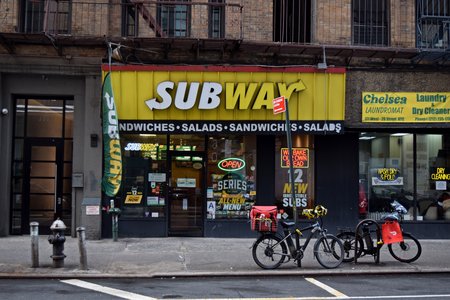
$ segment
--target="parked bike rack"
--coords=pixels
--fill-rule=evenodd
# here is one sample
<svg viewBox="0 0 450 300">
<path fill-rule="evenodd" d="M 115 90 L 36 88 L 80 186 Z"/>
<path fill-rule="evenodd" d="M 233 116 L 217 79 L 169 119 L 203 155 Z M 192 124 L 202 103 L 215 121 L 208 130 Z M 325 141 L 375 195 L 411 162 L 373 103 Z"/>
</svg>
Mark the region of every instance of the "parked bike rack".
<svg viewBox="0 0 450 300">
<path fill-rule="evenodd" d="M 380 248 L 382 247 L 383 243 L 381 235 L 381 228 L 379 224 L 375 220 L 371 219 L 365 219 L 360 221 L 356 227 L 355 234 L 355 251 L 354 260 L 357 264 L 358 252 L 358 248 L 359 240 L 362 240 L 362 245 L 368 248 L 367 249 L 363 249 L 364 253 L 374 255 L 375 263 L 379 264 L 380 252 Z M 373 239 L 371 235 L 372 231 L 370 227 L 375 227 L 376 237 L 376 245 L 373 244 Z"/>
</svg>

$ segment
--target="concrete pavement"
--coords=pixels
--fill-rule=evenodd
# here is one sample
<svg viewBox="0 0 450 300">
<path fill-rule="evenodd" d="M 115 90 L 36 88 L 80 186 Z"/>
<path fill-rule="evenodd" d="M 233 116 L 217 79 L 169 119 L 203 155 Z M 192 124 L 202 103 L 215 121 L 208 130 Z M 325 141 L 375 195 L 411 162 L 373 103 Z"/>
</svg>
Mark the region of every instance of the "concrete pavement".
<svg viewBox="0 0 450 300">
<path fill-rule="evenodd" d="M 156 277 L 205 276 L 256 276 L 279 275 L 331 275 L 414 273 L 441 272 L 450 272 L 450 240 L 421 240 L 422 254 L 418 261 L 410 264 L 401 263 L 392 258 L 386 246 L 381 249 L 380 264 L 375 264 L 372 256 L 359 258 L 357 263 L 344 263 L 336 269 L 325 269 L 313 258 L 312 245 L 308 247 L 300 269 L 292 260 L 275 270 L 263 270 L 253 262 L 251 247 L 255 239 L 241 238 L 188 238 L 184 237 L 156 238 L 120 238 L 116 243 L 110 239 L 86 241 L 87 262 L 88 270 L 80 270 L 80 256 L 77 238 L 67 237 L 64 252 L 66 256 L 63 268 L 52 268 L 52 247 L 47 240 L 47 236 L 39 236 L 39 267 L 31 268 L 31 236 L 11 236 L 0 238 L 0 278 L 98 278 L 107 277 L 114 278 L 139 277 L 143 278 Z"/>
</svg>

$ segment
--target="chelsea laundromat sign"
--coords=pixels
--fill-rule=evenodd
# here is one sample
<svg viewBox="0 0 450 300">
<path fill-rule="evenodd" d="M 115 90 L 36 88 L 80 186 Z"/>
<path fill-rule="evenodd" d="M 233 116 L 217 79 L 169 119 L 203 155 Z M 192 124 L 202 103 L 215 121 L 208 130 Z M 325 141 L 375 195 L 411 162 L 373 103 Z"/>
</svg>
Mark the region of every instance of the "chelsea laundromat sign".
<svg viewBox="0 0 450 300">
<path fill-rule="evenodd" d="M 395 122 L 399 123 L 408 122 L 412 123 L 435 122 L 450 122 L 450 92 L 438 92 L 434 93 L 416 92 L 401 93 L 387 92 L 364 92 L 362 95 L 362 122 Z"/>
<path fill-rule="evenodd" d="M 326 71 L 303 67 L 280 67 L 276 68 L 262 67 L 180 66 L 113 66 L 111 72 L 116 99 L 120 128 L 121 132 L 160 133 L 199 132 L 206 133 L 234 133 L 251 132 L 272 133 L 285 132 L 285 114 L 273 115 L 273 99 L 282 95 L 288 99 L 291 130 L 295 132 L 326 133 L 342 133 L 345 108 L 345 68 L 328 68 Z M 104 71 L 109 69 L 104 66 Z"/>
</svg>

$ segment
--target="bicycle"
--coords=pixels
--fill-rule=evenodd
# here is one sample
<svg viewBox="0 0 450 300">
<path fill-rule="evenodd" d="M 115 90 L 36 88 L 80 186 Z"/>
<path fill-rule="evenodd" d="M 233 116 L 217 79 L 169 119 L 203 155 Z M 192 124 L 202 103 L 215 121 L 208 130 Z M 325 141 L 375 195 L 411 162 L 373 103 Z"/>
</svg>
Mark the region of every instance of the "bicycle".
<svg viewBox="0 0 450 300">
<path fill-rule="evenodd" d="M 314 244 L 314 256 L 322 267 L 330 269 L 336 268 L 342 263 L 344 255 L 344 249 L 341 241 L 335 236 L 327 233 L 327 230 L 323 228 L 323 224 L 322 217 L 327 214 L 327 209 L 320 205 L 312 209 L 304 209 L 301 214 L 316 221 L 304 228 L 298 228 L 294 222 L 279 221 L 283 229 L 283 235 L 281 236 L 273 232 L 263 233 L 255 242 L 252 247 L 252 256 L 257 265 L 264 269 L 277 269 L 281 264 L 289 262 L 291 258 L 296 262 L 298 267 L 301 267 L 301 261 L 308 245 L 312 238 L 317 236 L 317 240 Z M 300 245 L 300 236 L 302 236 L 304 231 L 311 231 L 304 243 Z M 294 243 L 294 235 L 295 237 L 295 246 Z"/>
<path fill-rule="evenodd" d="M 380 248 L 385 244 L 380 233 L 379 226 L 377 222 L 371 219 L 367 219 L 360 222 L 357 228 L 361 228 L 357 235 L 355 231 L 345 230 L 338 234 L 337 236 L 343 243 L 345 255 L 343 261 L 346 262 L 357 261 L 354 259 L 365 255 L 373 255 L 376 263 L 379 263 L 379 256 Z M 394 200 L 390 205 L 393 209 L 393 213 L 386 215 L 383 219 L 384 223 L 391 222 L 398 222 L 403 239 L 402 241 L 387 244 L 390 254 L 397 260 L 401 262 L 408 263 L 414 262 L 420 257 L 422 250 L 420 242 L 411 233 L 403 231 L 401 224 L 403 217 L 407 212 L 406 208 L 397 201 Z M 373 241 L 373 234 L 376 234 L 376 242 Z M 371 225 L 376 225 L 374 230 Z"/>
</svg>

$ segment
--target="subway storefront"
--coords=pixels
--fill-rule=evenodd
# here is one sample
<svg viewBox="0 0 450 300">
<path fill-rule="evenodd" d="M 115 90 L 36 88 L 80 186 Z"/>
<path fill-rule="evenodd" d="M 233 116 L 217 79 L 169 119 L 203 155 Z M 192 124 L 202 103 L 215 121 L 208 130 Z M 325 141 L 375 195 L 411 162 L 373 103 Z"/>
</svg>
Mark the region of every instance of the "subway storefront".
<svg viewBox="0 0 450 300">
<path fill-rule="evenodd" d="M 309 208 L 319 203 L 331 207 L 342 201 L 331 201 L 330 197 L 317 198 L 328 189 L 326 185 L 333 168 L 342 158 L 339 141 L 344 142 L 343 125 L 345 106 L 345 68 L 318 69 L 313 67 L 183 66 L 115 66 L 103 65 L 103 74 L 110 74 L 118 120 L 122 161 L 122 177 L 120 187 L 113 201 L 122 210 L 119 219 L 119 237 L 187 236 L 224 237 L 252 236 L 249 220 L 250 209 L 254 205 L 275 205 L 293 218 L 292 207 Z M 290 182 L 286 128 L 286 113 L 274 114 L 272 100 L 281 96 L 287 97 L 293 150 L 294 186 Z M 104 212 L 102 233 L 105 238 L 111 233 L 111 217 Z M 108 204 L 110 200 L 105 194 L 102 203 Z M 335 221 L 347 218 L 336 214 Z M 293 187 L 296 199 L 292 199 Z M 357 182 L 357 169 L 354 176 Z M 357 184 L 353 188 L 357 192 Z"/>
</svg>

